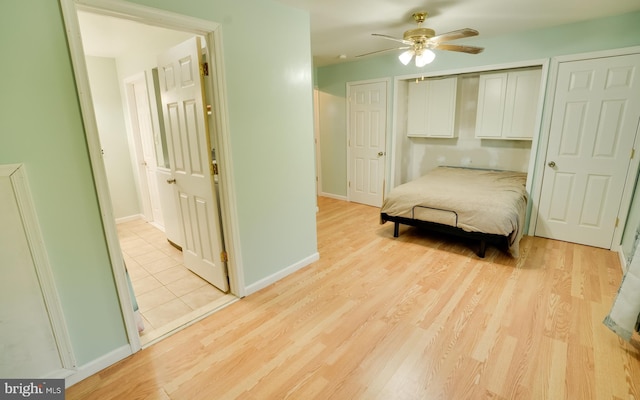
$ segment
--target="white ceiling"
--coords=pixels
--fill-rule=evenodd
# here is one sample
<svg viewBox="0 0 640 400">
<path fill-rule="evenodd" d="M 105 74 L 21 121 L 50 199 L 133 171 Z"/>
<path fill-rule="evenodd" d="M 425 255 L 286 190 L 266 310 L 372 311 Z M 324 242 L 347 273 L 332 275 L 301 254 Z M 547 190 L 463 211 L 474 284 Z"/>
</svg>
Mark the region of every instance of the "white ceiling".
<svg viewBox="0 0 640 400">
<path fill-rule="evenodd" d="M 463 28 L 477 29 L 482 37 L 496 36 L 514 32 L 553 26 L 640 10 L 640 0 L 433 0 L 429 1 L 419 0 L 275 0 L 281 3 L 309 11 L 311 23 L 311 44 L 315 67 L 353 60 L 353 56 L 373 51 L 396 47 L 394 42 L 381 38 L 372 37 L 370 33 L 378 33 L 401 37 L 403 32 L 416 26 L 411 17 L 414 11 L 426 11 L 429 15 L 423 26 L 433 29 L 439 34 Z M 337 58 L 342 54 L 348 57 L 344 60 Z M 464 40 L 458 42 L 463 45 Z"/>
<path fill-rule="evenodd" d="M 416 11 L 426 11 L 429 15 L 424 26 L 435 30 L 436 35 L 467 27 L 478 30 L 481 37 L 497 36 L 514 32 L 553 26 L 640 10 L 640 0 L 410 0 L 275 0 L 281 3 L 309 11 L 311 27 L 311 45 L 315 67 L 353 60 L 354 55 L 395 47 L 395 42 L 371 36 L 371 32 L 400 37 L 405 30 L 416 27 L 410 15 Z M 130 38 L 141 38 L 148 34 L 156 38 L 166 35 L 173 38 L 171 31 L 127 21 L 85 13 L 79 13 L 86 54 L 108 57 L 114 57 L 144 44 Z M 346 59 L 340 59 L 339 55 L 346 55 Z M 464 38 L 458 41 L 464 45 Z"/>
<path fill-rule="evenodd" d="M 78 19 L 82 37 L 83 47 L 85 54 L 91 56 L 117 58 L 123 55 L 145 52 L 150 47 L 154 47 L 160 43 L 166 48 L 179 43 L 195 35 L 191 33 L 175 31 L 132 21 L 83 11 L 78 11 Z"/>
</svg>

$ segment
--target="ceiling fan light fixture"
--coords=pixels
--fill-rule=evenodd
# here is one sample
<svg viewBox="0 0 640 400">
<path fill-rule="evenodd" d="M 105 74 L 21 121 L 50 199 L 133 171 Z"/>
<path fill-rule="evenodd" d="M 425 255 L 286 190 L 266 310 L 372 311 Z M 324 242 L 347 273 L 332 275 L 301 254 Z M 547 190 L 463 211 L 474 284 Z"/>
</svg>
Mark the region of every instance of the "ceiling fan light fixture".
<svg viewBox="0 0 640 400">
<path fill-rule="evenodd" d="M 415 12 L 412 17 L 418 26 L 416 28 L 405 31 L 402 38 L 392 36 L 384 34 L 374 33 L 371 35 L 402 43 L 401 47 L 383 49 L 359 55 L 355 57 L 366 56 L 396 50 L 407 50 L 398 56 L 403 65 L 408 65 L 415 56 L 415 66 L 422 67 L 432 62 L 435 58 L 435 54 L 430 49 L 442 50 L 472 54 L 477 54 L 485 50 L 481 47 L 465 45 L 451 44 L 448 42 L 468 37 L 476 36 L 479 34 L 476 30 L 469 28 L 460 29 L 437 35 L 433 29 L 422 27 L 422 23 L 426 20 L 427 12 Z"/>
<path fill-rule="evenodd" d="M 416 56 L 415 63 L 417 67 L 423 67 L 428 64 L 432 62 L 435 58 L 435 53 L 428 49 L 424 49 L 421 54 L 417 55 Z"/>
<path fill-rule="evenodd" d="M 415 53 L 413 49 L 412 49 L 405 51 L 398 56 L 400 57 L 398 57 L 400 61 L 403 65 L 408 65 Z"/>
</svg>

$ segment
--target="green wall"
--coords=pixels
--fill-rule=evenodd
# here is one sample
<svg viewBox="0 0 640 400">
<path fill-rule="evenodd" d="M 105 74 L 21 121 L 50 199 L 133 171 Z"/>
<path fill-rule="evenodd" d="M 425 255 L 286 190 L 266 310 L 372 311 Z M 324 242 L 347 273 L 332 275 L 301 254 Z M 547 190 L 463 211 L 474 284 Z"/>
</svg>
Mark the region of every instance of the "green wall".
<svg viewBox="0 0 640 400">
<path fill-rule="evenodd" d="M 5 78 L 0 96 L 0 163 L 25 163 L 36 209 L 69 329 L 74 352 L 80 365 L 93 361 L 127 343 L 101 221 L 62 16 L 58 2 L 51 0 L 5 0 L 0 5 L 0 47 L 6 56 L 0 70 Z M 283 6 L 270 0 L 193 0 L 186 2 L 167 0 L 146 0 L 138 3 L 222 23 L 234 183 L 236 192 L 241 254 L 246 285 L 251 285 L 317 253 L 315 218 L 316 207 L 313 156 L 312 71 L 309 34 L 309 16 L 305 12 Z"/>
<path fill-rule="evenodd" d="M 484 52 L 476 55 L 439 51 L 434 62 L 423 68 L 418 68 L 412 63 L 405 67 L 399 62 L 395 53 L 366 58 L 361 60 L 317 68 L 316 75 L 316 85 L 320 93 L 320 113 L 322 122 L 320 127 L 321 161 L 321 187 L 323 193 L 340 197 L 347 197 L 347 171 L 346 146 L 347 138 L 346 115 L 346 82 L 419 74 L 423 71 L 428 74 L 468 68 L 495 65 L 531 60 L 548 59 L 557 56 L 636 46 L 640 46 L 640 11 L 613 17 L 605 18 L 540 30 L 528 31 L 507 36 L 487 37 L 480 36 L 470 39 L 459 40 L 460 43 L 484 47 Z M 630 253 L 629 235 L 625 234 L 623 241 L 623 250 Z M 635 212 L 630 221 L 634 232 L 640 221 Z M 387 128 L 389 139 L 393 124 L 393 116 L 391 112 Z M 638 204 L 640 196 L 637 189 L 634 204 Z M 393 99 L 393 87 L 389 92 L 389 104 Z M 322 120 L 324 116 L 340 116 L 332 119 Z"/>
<path fill-rule="evenodd" d="M 225 66 L 231 134 L 231 142 L 242 254 L 246 286 L 251 285 L 317 252 L 315 224 L 315 174 L 313 140 L 312 68 L 309 32 L 310 28 L 309 15 L 303 11 L 287 7 L 273 1 L 195 0 L 187 2 L 177 2 L 173 0 L 136 0 L 135 2 L 221 23 L 223 31 Z"/>
<path fill-rule="evenodd" d="M 24 163 L 38 218 L 76 357 L 79 364 L 84 364 L 127 343 L 107 249 L 90 166 L 80 111 L 61 13 L 57 2 L 49 0 L 29 1 L 7 0 L 0 7 L 0 46 L 6 59 L 0 66 L 1 75 L 5 77 L 0 95 L 0 163 Z"/>
</svg>

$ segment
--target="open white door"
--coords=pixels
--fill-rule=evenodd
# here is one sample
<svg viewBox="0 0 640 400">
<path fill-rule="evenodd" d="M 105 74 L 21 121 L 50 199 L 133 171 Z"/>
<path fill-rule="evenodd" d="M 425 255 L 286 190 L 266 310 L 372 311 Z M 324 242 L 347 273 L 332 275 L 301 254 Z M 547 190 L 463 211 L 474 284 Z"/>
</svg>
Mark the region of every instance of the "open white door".
<svg viewBox="0 0 640 400">
<path fill-rule="evenodd" d="M 384 80 L 380 82 L 353 85 L 349 85 L 349 147 L 350 151 L 349 160 L 350 174 L 348 192 L 350 201 L 361 203 L 377 207 L 382 206 L 383 196 L 386 137 L 387 84 Z"/>
<path fill-rule="evenodd" d="M 204 87 L 201 72 L 201 45 L 199 37 L 194 37 L 171 49 L 158 57 L 158 69 L 163 110 L 172 178 L 166 183 L 175 185 L 176 204 L 183 232 L 183 246 L 184 266 L 226 293 L 229 289 L 226 266 L 223 260 L 221 228 L 217 201 L 214 191 L 213 174 L 210 139 L 204 104 Z"/>
<path fill-rule="evenodd" d="M 560 63 L 553 107 L 547 155 L 535 235 L 610 249 L 612 242 L 621 200 L 640 116 L 640 55 L 630 55 Z"/>
</svg>

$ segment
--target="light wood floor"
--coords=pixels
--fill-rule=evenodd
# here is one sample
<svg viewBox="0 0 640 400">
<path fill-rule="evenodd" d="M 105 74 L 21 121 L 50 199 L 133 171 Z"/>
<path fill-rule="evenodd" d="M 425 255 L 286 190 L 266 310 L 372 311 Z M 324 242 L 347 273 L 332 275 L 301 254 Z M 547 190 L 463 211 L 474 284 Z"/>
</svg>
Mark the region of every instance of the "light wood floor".
<svg viewBox="0 0 640 400">
<path fill-rule="evenodd" d="M 617 255 L 610 251 L 534 237 L 523 237 L 520 259 L 515 260 L 494 247 L 488 247 L 485 260 L 475 257 L 473 244 L 430 235 L 408 227 L 401 228 L 401 237 L 392 238 L 392 224 L 379 225 L 377 208 L 320 197 L 318 219 L 319 261 L 191 326 L 68 389 L 66 399 L 468 399 L 640 399 L 640 350 L 621 340 L 602 324 L 622 279 Z"/>
</svg>

